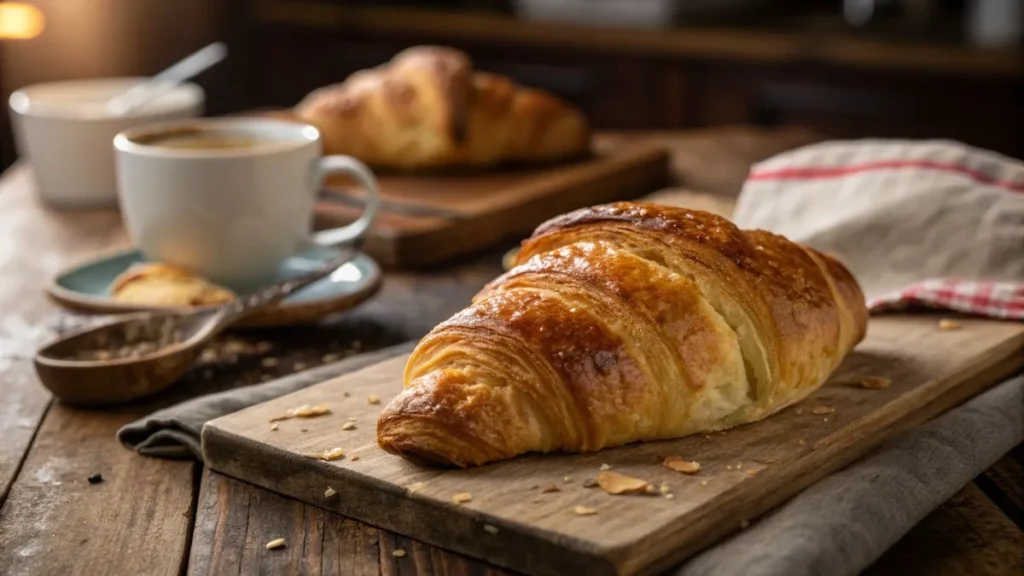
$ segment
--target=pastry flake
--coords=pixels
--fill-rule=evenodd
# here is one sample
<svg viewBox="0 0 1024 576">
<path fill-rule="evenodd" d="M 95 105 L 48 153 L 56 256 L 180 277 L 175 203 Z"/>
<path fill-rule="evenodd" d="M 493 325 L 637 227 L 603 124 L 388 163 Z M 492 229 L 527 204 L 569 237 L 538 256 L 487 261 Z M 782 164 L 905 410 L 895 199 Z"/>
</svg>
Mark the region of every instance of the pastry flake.
<svg viewBox="0 0 1024 576">
<path fill-rule="evenodd" d="M 689 461 L 677 456 L 670 456 L 663 460 L 662 465 L 674 471 L 686 474 L 696 474 L 701 468 L 700 463 L 696 461 Z"/>
<path fill-rule="evenodd" d="M 139 263 L 130 267 L 115 278 L 110 288 L 110 294 L 115 302 L 148 306 L 178 306 L 185 307 L 223 304 L 234 300 L 236 296 L 232 291 L 204 279 L 183 268 L 163 263 Z"/>
<path fill-rule="evenodd" d="M 597 477 L 597 483 L 606 493 L 614 495 L 637 494 L 647 493 L 651 487 L 647 481 L 637 478 L 609 471 L 603 471 Z"/>
</svg>

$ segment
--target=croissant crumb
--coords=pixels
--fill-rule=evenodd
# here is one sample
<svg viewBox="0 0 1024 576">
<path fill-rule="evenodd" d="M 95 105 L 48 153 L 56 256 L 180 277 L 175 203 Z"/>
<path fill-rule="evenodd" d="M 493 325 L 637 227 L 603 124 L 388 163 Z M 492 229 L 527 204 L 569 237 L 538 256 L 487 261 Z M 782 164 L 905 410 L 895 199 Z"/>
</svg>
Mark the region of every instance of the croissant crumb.
<svg viewBox="0 0 1024 576">
<path fill-rule="evenodd" d="M 594 508 L 579 505 L 574 508 L 575 515 L 583 516 L 596 515 L 598 511 Z"/>
<path fill-rule="evenodd" d="M 872 376 L 862 379 L 860 382 L 861 387 L 868 389 L 879 390 L 887 388 L 891 385 L 891 380 L 883 377 Z"/>
<path fill-rule="evenodd" d="M 345 456 L 343 449 L 337 447 L 325 451 L 322 453 L 314 453 L 306 454 L 307 457 L 324 461 L 331 461 L 339 459 Z"/>
<path fill-rule="evenodd" d="M 628 476 L 614 472 L 605 471 L 600 473 L 597 477 L 597 483 L 606 493 L 614 495 L 634 494 L 645 493 L 652 488 L 647 481 L 637 478 Z"/>
<path fill-rule="evenodd" d="M 283 415 L 276 416 L 271 418 L 269 422 L 273 422 L 295 418 L 311 418 L 332 413 L 330 409 L 325 403 L 313 406 L 306 404 L 289 410 Z"/>
<path fill-rule="evenodd" d="M 466 491 L 462 493 L 458 493 L 452 496 L 452 501 L 457 504 L 460 504 L 468 502 L 472 500 L 472 495 Z"/>
<path fill-rule="evenodd" d="M 699 462 L 686 460 L 678 456 L 670 456 L 663 461 L 662 465 L 672 470 L 686 474 L 695 474 L 699 471 L 701 467 Z"/>
</svg>

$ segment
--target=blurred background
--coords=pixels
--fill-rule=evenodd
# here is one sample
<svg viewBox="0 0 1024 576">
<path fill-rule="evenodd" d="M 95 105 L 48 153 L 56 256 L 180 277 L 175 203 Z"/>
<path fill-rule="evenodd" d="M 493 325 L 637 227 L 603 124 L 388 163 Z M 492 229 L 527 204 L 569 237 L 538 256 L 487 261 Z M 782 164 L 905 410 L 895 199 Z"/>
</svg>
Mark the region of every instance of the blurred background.
<svg viewBox="0 0 1024 576">
<path fill-rule="evenodd" d="M 100 76 L 151 75 L 211 41 L 224 40 L 232 50 L 228 60 L 198 79 L 207 92 L 207 112 L 213 115 L 257 107 L 292 106 L 313 88 L 342 80 L 351 72 L 387 61 L 395 52 L 414 44 L 439 43 L 462 48 L 474 58 L 477 68 L 498 72 L 567 98 L 583 108 L 598 128 L 671 130 L 724 125 L 800 125 L 830 137 L 951 138 L 1024 158 L 1024 99 L 1023 0 L 439 0 L 374 2 L 353 0 L 47 0 L 0 2 L 0 95 L 5 105 L 12 90 L 41 81 Z M 6 111 L 0 117 L 0 169 L 16 160 Z"/>
</svg>

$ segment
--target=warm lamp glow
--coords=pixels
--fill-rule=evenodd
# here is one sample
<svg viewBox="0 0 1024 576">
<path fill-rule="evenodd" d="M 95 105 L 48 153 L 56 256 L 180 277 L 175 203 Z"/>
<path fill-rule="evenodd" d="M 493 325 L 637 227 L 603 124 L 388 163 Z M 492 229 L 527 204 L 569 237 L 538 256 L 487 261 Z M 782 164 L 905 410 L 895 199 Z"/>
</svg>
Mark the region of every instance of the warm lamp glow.
<svg viewBox="0 0 1024 576">
<path fill-rule="evenodd" d="M 0 2 L 0 39 L 30 39 L 39 35 L 45 27 L 45 19 L 41 11 L 36 7 L 29 4 L 17 2 Z"/>
</svg>

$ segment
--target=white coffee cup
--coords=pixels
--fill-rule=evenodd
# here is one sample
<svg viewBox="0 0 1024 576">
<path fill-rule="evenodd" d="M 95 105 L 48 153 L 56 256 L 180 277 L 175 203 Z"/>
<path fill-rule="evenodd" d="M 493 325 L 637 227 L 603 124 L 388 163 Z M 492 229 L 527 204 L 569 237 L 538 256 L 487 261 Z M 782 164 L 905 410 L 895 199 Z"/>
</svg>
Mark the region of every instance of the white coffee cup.
<svg viewBox="0 0 1024 576">
<path fill-rule="evenodd" d="M 83 208 L 114 207 L 117 203 L 114 153 L 110 143 L 116 134 L 132 127 L 150 123 L 197 117 L 203 113 L 204 93 L 198 85 L 186 84 L 175 87 L 125 116 L 114 116 L 105 107 L 106 100 L 141 82 L 144 78 L 106 78 L 55 82 L 32 85 L 14 92 L 9 99 L 12 120 L 19 153 L 32 166 L 37 190 L 44 203 L 56 208 Z"/>
<path fill-rule="evenodd" d="M 379 201 L 378 184 L 369 168 L 348 156 L 321 156 L 321 136 L 315 127 L 297 122 L 258 118 L 206 119 L 147 126 L 126 130 L 115 137 L 119 199 L 124 220 L 132 239 L 147 258 L 184 267 L 206 278 L 239 289 L 250 288 L 272 279 L 283 261 L 313 243 L 311 230 L 316 196 L 328 174 L 346 174 L 367 190 L 364 213 L 348 226 L 318 233 L 314 243 L 338 245 L 355 243 L 365 233 L 374 218 Z"/>
</svg>

